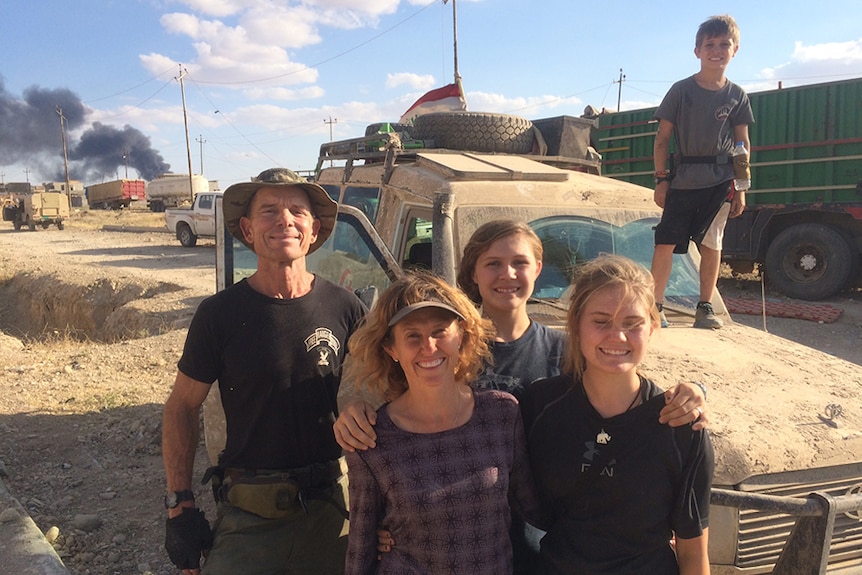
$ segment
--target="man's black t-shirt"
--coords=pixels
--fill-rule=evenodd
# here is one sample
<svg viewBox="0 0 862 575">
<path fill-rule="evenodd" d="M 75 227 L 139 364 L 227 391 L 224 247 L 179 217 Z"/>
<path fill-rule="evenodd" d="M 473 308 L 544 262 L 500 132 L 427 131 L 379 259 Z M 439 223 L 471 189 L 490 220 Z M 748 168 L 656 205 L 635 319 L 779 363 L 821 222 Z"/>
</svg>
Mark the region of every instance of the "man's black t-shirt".
<svg viewBox="0 0 862 575">
<path fill-rule="evenodd" d="M 258 293 L 243 281 L 203 301 L 192 319 L 183 354 L 178 364 L 180 372 L 205 384 L 218 380 L 227 426 L 227 445 L 219 460 L 220 466 L 256 469 L 291 469 L 339 458 L 342 451 L 335 441 L 332 426 L 335 401 L 348 339 L 364 315 L 366 309 L 354 294 L 316 276 L 311 292 L 296 299 L 273 299 Z"/>
</svg>

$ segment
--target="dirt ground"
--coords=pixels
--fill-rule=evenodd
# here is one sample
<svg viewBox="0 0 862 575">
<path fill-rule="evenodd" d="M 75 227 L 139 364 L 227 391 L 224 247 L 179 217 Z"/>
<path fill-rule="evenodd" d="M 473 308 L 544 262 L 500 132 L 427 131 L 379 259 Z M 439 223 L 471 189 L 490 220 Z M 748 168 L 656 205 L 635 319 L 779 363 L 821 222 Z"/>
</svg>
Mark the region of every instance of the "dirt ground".
<svg viewBox="0 0 862 575">
<path fill-rule="evenodd" d="M 47 534 L 72 574 L 165 575 L 175 573 L 163 549 L 164 511 L 161 501 L 164 485 L 161 457 L 161 407 L 171 388 L 188 323 L 199 301 L 215 291 L 213 241 L 201 240 L 196 248 L 183 248 L 169 233 L 102 231 L 102 226 L 161 226 L 162 215 L 127 211 L 84 214 L 71 219 L 64 231 L 53 229 L 14 233 L 10 223 L 0 229 L 0 469 L 10 490 L 29 511 L 37 525 Z M 862 293 L 857 289 L 824 302 L 844 310 L 837 322 L 825 323 L 767 317 L 767 330 L 862 366 Z M 760 284 L 755 277 L 733 278 L 726 274 L 719 283 L 723 293 L 739 297 L 760 297 Z M 197 485 L 197 498 L 212 519 L 214 513 L 208 487 Z M 733 316 L 736 321 L 762 329 L 761 316 Z M 208 465 L 202 443 L 195 468 L 198 477 Z M 784 299 L 767 292 L 767 298 Z"/>
</svg>

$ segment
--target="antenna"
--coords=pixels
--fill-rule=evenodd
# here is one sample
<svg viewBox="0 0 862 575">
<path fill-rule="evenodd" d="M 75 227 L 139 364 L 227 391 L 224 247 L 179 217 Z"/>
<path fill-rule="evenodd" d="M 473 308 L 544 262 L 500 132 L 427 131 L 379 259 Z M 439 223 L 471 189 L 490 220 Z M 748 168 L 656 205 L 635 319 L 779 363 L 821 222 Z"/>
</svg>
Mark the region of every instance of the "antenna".
<svg viewBox="0 0 862 575">
<path fill-rule="evenodd" d="M 460 81 L 461 77 L 459 72 L 458 59 L 457 32 L 457 21 L 456 0 L 452 0 L 453 6 L 453 36 L 454 40 L 453 42 L 454 64 L 454 78 L 456 82 Z M 447 2 L 444 0 L 444 4 Z"/>
</svg>

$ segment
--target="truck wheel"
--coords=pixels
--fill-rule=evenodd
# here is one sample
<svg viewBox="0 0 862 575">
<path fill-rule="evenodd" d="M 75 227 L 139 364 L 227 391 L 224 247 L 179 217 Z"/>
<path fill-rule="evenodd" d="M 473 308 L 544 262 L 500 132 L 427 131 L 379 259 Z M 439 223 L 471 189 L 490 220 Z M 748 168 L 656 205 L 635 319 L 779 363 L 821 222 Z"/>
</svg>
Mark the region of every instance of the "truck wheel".
<svg viewBox="0 0 862 575">
<path fill-rule="evenodd" d="M 63 230 L 65 226 L 64 222 L 62 221 L 58 221 L 57 223 L 57 227 L 59 230 Z"/>
<path fill-rule="evenodd" d="M 442 112 L 421 115 L 414 120 L 413 137 L 418 140 L 433 140 L 435 148 L 497 153 L 525 154 L 531 151 L 534 139 L 532 122 L 524 118 L 501 114 L 466 112 Z"/>
<path fill-rule="evenodd" d="M 13 223 L 13 228 L 14 226 L 15 231 L 20 231 L 22 227 L 22 222 L 18 219 L 16 218 Z"/>
<path fill-rule="evenodd" d="M 182 246 L 187 247 L 193 247 L 196 245 L 197 237 L 192 231 L 188 224 L 180 222 L 177 227 L 176 235 Z"/>
<path fill-rule="evenodd" d="M 844 236 L 834 228 L 822 224 L 808 223 L 793 226 L 779 233 L 767 249 L 765 264 L 767 282 L 778 291 L 790 297 L 807 300 L 821 300 L 833 295 L 845 287 L 855 272 L 856 255 Z"/>
<path fill-rule="evenodd" d="M 150 208 L 152 212 L 156 213 L 163 212 L 165 208 L 163 202 L 156 200 L 150 202 Z"/>
</svg>

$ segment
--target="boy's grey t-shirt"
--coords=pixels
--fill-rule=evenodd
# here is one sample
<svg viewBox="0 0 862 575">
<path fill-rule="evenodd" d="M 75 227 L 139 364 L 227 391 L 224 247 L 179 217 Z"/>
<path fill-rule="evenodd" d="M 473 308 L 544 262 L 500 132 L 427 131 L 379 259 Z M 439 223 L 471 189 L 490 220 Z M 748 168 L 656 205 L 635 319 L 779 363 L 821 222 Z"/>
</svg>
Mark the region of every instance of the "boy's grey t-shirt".
<svg viewBox="0 0 862 575">
<path fill-rule="evenodd" d="M 670 121 L 674 126 L 673 131 L 677 155 L 692 156 L 710 156 L 729 155 L 734 145 L 734 126 L 754 123 L 754 117 L 748 96 L 742 88 L 728 80 L 722 89 L 714 91 L 703 89 L 692 76 L 674 84 L 664 98 L 654 115 L 655 119 Z M 731 162 L 721 164 L 676 164 L 674 177 L 671 186 L 677 189 L 695 189 L 708 187 L 733 179 L 733 168 Z"/>
</svg>

